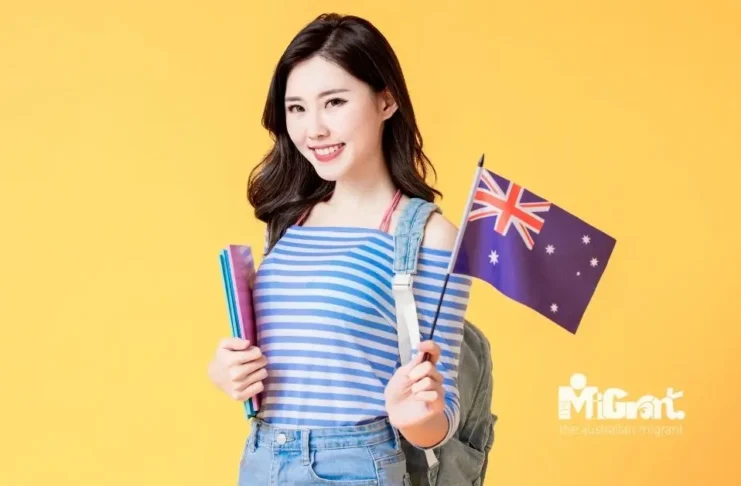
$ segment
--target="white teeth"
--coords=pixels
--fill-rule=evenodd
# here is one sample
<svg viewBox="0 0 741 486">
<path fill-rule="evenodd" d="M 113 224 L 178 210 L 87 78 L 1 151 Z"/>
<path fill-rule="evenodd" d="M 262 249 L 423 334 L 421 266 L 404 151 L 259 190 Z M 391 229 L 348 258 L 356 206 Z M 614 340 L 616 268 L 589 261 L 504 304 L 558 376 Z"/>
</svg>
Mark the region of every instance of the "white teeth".
<svg viewBox="0 0 741 486">
<path fill-rule="evenodd" d="M 319 155 L 328 155 L 334 152 L 340 148 L 342 144 L 340 144 L 325 148 L 315 149 L 315 152 Z"/>
</svg>

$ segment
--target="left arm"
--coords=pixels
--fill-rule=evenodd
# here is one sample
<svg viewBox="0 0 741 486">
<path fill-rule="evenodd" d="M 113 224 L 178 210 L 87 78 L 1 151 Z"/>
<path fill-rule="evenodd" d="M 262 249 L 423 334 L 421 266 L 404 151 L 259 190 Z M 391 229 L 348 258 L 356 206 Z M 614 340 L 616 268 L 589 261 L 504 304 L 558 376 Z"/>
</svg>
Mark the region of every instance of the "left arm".
<svg viewBox="0 0 741 486">
<path fill-rule="evenodd" d="M 447 339 L 442 336 L 434 342 L 426 341 L 421 343 L 418 352 L 409 363 L 397 372 L 405 378 L 399 386 L 408 388 L 412 399 L 423 407 L 423 411 L 410 420 L 399 420 L 399 430 L 409 442 L 418 447 L 425 448 L 435 447 L 443 444 L 456 432 L 459 422 L 459 399 L 457 387 L 458 360 L 463 332 L 463 312 L 458 312 L 458 316 L 452 322 L 443 304 L 438 321 L 436 335 L 440 335 L 441 327 L 446 327 L 454 333 L 459 333 L 461 339 Z M 457 228 L 439 213 L 433 213 L 428 221 L 422 245 L 431 248 L 452 251 L 457 234 Z M 425 352 L 431 355 L 430 361 L 421 363 L 421 357 Z M 449 282 L 443 301 L 451 295 Z M 443 314 L 447 314 L 447 318 L 443 319 Z M 394 415 L 401 417 L 400 413 Z"/>
</svg>

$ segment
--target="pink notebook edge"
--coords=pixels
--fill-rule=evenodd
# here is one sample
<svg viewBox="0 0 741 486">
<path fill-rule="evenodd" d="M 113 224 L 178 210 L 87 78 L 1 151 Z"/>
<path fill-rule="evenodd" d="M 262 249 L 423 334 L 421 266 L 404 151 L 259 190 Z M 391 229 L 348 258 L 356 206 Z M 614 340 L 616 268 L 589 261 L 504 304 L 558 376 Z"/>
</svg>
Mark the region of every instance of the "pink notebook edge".
<svg viewBox="0 0 741 486">
<path fill-rule="evenodd" d="M 237 322 L 242 338 L 249 340 L 252 345 L 257 345 L 257 331 L 254 313 L 253 290 L 253 285 L 256 271 L 251 246 L 247 245 L 232 244 L 227 246 L 227 253 L 232 275 L 232 290 L 236 302 Z M 260 410 L 261 394 L 257 394 L 252 399 L 255 411 Z"/>
</svg>

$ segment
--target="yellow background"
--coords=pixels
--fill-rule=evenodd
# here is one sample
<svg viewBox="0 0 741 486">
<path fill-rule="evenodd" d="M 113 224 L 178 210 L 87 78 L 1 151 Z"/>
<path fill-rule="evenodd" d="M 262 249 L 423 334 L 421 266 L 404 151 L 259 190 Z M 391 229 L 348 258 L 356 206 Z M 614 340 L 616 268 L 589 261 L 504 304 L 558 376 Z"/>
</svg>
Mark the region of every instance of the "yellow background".
<svg viewBox="0 0 741 486">
<path fill-rule="evenodd" d="M 429 154 L 438 169 L 443 211 L 458 225 L 477 157 L 486 151 L 488 166 L 617 237 L 617 248 L 576 337 L 477 281 L 468 317 L 483 326 L 492 343 L 496 381 L 494 411 L 500 416 L 487 485 L 659 485 L 738 484 L 740 311 L 738 201 L 741 123 L 739 9 L 733 1 L 515 2 L 328 2 L 102 2 L 71 0 L 67 2 L 5 2 L 0 9 L 0 193 L 1 220 L 0 339 L 2 463 L 0 485 L 233 485 L 247 427 L 241 406 L 222 395 L 206 379 L 206 366 L 217 343 L 229 328 L 218 266 L 217 252 L 224 243 L 261 244 L 263 226 L 255 221 L 245 198 L 246 175 L 270 145 L 259 121 L 272 69 L 291 37 L 318 13 L 329 9 L 366 16 L 386 34 L 401 59 Z M 643 394 L 663 395 L 668 386 L 685 392 L 676 405 L 687 413 L 680 436 L 568 436 L 559 431 L 557 389 L 579 371 L 601 389 L 620 386 L 634 399 Z"/>
</svg>

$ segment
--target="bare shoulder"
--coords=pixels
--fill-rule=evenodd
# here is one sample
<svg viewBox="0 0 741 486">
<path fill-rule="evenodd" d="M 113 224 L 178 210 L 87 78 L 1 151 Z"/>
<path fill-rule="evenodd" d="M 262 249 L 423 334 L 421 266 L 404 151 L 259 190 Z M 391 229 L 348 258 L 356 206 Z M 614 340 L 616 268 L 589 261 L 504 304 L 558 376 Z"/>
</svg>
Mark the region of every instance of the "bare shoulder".
<svg viewBox="0 0 741 486">
<path fill-rule="evenodd" d="M 421 246 L 437 249 L 450 251 L 453 250 L 458 231 L 458 228 L 443 215 L 438 212 L 433 212 L 429 218 L 425 230 L 425 232 Z"/>
</svg>

